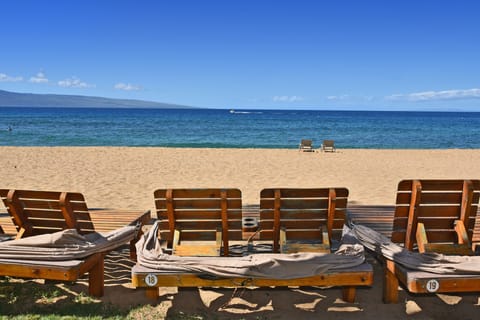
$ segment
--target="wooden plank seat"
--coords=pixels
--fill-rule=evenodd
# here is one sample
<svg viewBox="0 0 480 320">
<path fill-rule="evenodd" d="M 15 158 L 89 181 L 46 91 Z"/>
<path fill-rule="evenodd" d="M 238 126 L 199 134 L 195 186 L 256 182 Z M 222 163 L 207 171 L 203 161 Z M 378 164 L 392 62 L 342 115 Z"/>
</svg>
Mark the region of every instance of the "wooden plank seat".
<svg viewBox="0 0 480 320">
<path fill-rule="evenodd" d="M 135 243 L 141 235 L 141 227 L 150 221 L 150 211 L 135 211 L 97 210 L 94 215 L 96 219 L 92 219 L 84 198 L 82 194 L 69 192 L 43 191 L 4 189 L 0 189 L 0 196 L 16 228 L 16 240 L 25 237 L 52 233 L 67 229 L 75 229 L 81 234 L 86 234 L 94 232 L 108 232 L 127 225 L 137 226 L 138 230 L 136 236 L 130 243 L 130 257 L 135 260 Z M 17 277 L 34 278 L 69 281 L 75 281 L 84 273 L 89 273 L 89 294 L 96 296 L 103 295 L 104 278 L 103 269 L 105 252 L 99 252 L 84 259 L 71 261 L 64 261 L 60 264 L 16 260 L 15 262 L 2 260 L 0 264 L 0 275 Z"/>
<path fill-rule="evenodd" d="M 173 254 L 182 256 L 208 256 L 229 255 L 229 240 L 242 240 L 242 208 L 241 193 L 239 189 L 228 188 L 222 189 L 216 189 L 159 189 L 154 192 L 155 204 L 157 216 L 160 221 L 160 238 L 166 241 L 166 246 Z"/>
<path fill-rule="evenodd" d="M 459 255 L 473 255 L 471 243 L 480 194 L 480 180 L 404 180 L 399 183 L 391 238 L 392 242 L 402 244 L 409 250 L 417 250 L 421 253 L 430 252 Z M 426 272 L 420 272 L 402 267 L 391 260 L 386 260 L 385 268 L 384 303 L 398 303 L 398 286 L 399 282 L 407 288 L 411 293 L 446 292 L 462 292 L 479 291 L 480 275 L 447 275 L 443 276 Z"/>
</svg>

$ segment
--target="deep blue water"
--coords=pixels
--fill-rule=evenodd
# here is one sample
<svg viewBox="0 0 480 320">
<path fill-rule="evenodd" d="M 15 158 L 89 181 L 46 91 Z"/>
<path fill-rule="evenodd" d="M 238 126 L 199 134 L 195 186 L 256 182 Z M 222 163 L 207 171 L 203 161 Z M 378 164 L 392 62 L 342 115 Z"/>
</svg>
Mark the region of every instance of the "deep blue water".
<svg viewBox="0 0 480 320">
<path fill-rule="evenodd" d="M 180 110 L 148 109 L 104 109 L 82 108 L 0 108 L 0 145 L 7 146 L 141 146 L 247 148 L 297 148 L 301 139 L 313 139 L 314 146 L 318 147 L 323 139 L 333 139 L 338 148 L 480 148 L 480 113 L 458 112 L 391 112 L 369 111 L 305 111 L 283 110 L 251 110 L 232 113 L 227 110 L 196 109 Z"/>
</svg>

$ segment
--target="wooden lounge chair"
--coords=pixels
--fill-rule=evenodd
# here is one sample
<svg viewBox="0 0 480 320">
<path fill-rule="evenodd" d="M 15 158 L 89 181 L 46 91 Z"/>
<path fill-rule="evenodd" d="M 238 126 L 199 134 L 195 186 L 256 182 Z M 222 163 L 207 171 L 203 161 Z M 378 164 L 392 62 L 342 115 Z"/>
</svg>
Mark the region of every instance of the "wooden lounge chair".
<svg viewBox="0 0 480 320">
<path fill-rule="evenodd" d="M 339 243 L 341 239 L 343 226 L 346 220 L 346 211 L 348 195 L 348 189 L 344 188 L 291 189 L 286 188 L 280 189 L 271 188 L 262 190 L 260 194 L 260 215 L 259 228 L 260 240 L 273 240 L 273 251 L 284 253 L 309 252 L 317 252 L 330 253 L 332 241 Z M 339 277 L 332 285 L 343 286 L 343 296 L 345 301 L 353 302 L 355 298 L 355 286 L 371 285 L 374 271 L 368 266 L 361 279 L 350 277 L 345 274 Z"/>
<path fill-rule="evenodd" d="M 323 140 L 323 142 L 321 146 L 321 150 L 324 152 L 335 152 L 336 150 L 336 148 L 334 144 L 334 140 Z"/>
<path fill-rule="evenodd" d="M 145 211 L 137 210 L 89 210 L 83 195 L 79 193 L 70 192 L 27 190 L 5 189 L 0 189 L 0 197 L 8 211 L 17 230 L 16 238 L 55 232 L 66 229 L 75 229 L 81 234 L 85 234 L 96 231 L 101 232 L 111 231 L 127 225 L 139 225 L 139 229 L 151 219 L 149 210 Z M 134 244 L 140 236 L 139 234 L 136 239 L 132 240 L 130 248 L 132 258 L 134 258 L 135 250 Z"/>
<path fill-rule="evenodd" d="M 313 144 L 312 140 L 308 139 L 302 139 L 300 144 L 299 145 L 299 151 L 303 151 L 314 152 Z"/>
<path fill-rule="evenodd" d="M 418 249 L 419 252 L 437 252 L 446 254 L 465 255 L 473 255 L 471 243 L 480 193 L 480 180 L 406 180 L 399 183 L 391 238 L 392 242 L 402 244 L 409 250 Z M 410 293 L 420 293 L 471 292 L 480 290 L 480 275 L 442 275 L 412 270 L 405 268 L 391 260 L 386 260 L 385 272 L 384 303 L 398 303 L 398 287 L 399 281 Z"/>
<path fill-rule="evenodd" d="M 147 295 L 151 298 L 157 298 L 159 294 L 158 287 L 258 287 L 285 286 L 344 286 L 343 297 L 346 301 L 353 302 L 355 298 L 355 286 L 370 286 L 373 282 L 373 268 L 367 263 L 363 263 L 354 267 L 328 271 L 314 276 L 298 277 L 294 279 L 284 279 L 272 277 L 263 278 L 253 277 L 205 277 L 200 274 L 156 271 L 142 265 L 138 264 L 132 269 L 132 283 L 134 287 L 145 287 Z M 320 202 L 323 207 L 327 208 L 329 202 L 331 211 L 337 211 L 339 217 L 344 217 L 344 209 L 340 209 L 346 205 L 346 197 L 349 192 L 345 189 L 327 189 L 326 193 L 321 194 L 322 199 L 315 200 L 317 206 Z M 337 229 L 341 227 L 336 217 L 328 220 L 327 215 L 327 209 L 323 211 L 323 223 L 331 226 L 330 231 L 336 237 L 341 234 Z M 167 221 L 165 190 L 161 190 L 157 198 L 161 194 L 161 205 L 156 207 L 162 209 L 158 216 Z M 320 223 L 315 221 L 316 226 L 310 236 L 320 237 L 322 233 L 319 227 Z M 312 214 L 304 211 L 304 219 L 316 219 L 319 214 Z M 313 190 L 299 191 L 303 197 L 306 193 L 318 196 L 318 192 Z M 287 235 L 295 238 L 297 230 L 287 230 Z M 168 235 L 173 233 L 171 225 L 166 222 L 164 228 L 170 226 L 171 230 L 163 231 Z M 332 197 L 334 192 L 338 192 L 338 197 L 333 197 L 331 201 L 328 200 L 329 193 Z M 289 189 L 288 194 L 295 196 L 294 190 Z M 271 239 L 273 231 L 267 232 Z M 336 203 L 338 210 L 333 210 Z M 303 201 L 297 200 L 296 205 Z M 270 216 L 273 216 L 273 212 L 269 212 Z M 190 219 L 191 215 L 184 217 Z M 296 223 L 297 227 L 302 223 Z M 287 228 L 292 226 L 288 223 Z"/>
<path fill-rule="evenodd" d="M 242 240 L 242 210 L 241 191 L 237 189 L 159 189 L 154 192 L 155 203 L 157 216 L 161 221 L 160 238 L 166 240 L 168 248 L 172 249 L 173 254 L 183 256 L 208 256 L 229 255 L 229 240 Z"/>
<path fill-rule="evenodd" d="M 79 193 L 4 189 L 0 189 L 0 197 L 3 201 L 17 229 L 16 240 L 25 237 L 57 232 L 66 229 L 75 229 L 81 234 L 109 231 L 128 225 L 136 225 L 139 231 L 130 244 L 130 258 L 135 259 L 135 243 L 141 235 L 141 226 L 150 220 L 150 211 L 115 211 L 111 210 L 105 211 L 100 210 L 92 215 L 96 217 L 93 221 L 83 196 Z M 84 273 L 89 273 L 89 293 L 94 296 L 103 296 L 104 278 L 104 258 L 105 252 L 98 252 L 84 259 L 65 261 L 58 263 L 24 261 L 20 259 L 13 261 L 1 261 L 0 266 L 0 275 L 5 275 L 17 277 L 46 279 L 68 281 L 75 281 Z"/>
</svg>

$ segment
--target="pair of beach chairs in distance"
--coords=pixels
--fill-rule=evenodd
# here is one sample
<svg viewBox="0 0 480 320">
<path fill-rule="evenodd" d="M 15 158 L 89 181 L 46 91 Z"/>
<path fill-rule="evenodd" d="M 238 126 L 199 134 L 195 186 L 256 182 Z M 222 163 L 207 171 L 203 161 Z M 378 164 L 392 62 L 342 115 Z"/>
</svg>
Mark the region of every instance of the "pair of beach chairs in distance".
<svg viewBox="0 0 480 320">
<path fill-rule="evenodd" d="M 459 256 L 472 255 L 472 240 L 480 192 L 480 180 L 406 180 L 399 182 L 391 238 L 391 242 L 402 244 L 404 256 L 417 249 L 421 252 L 441 252 Z M 250 217 L 241 217 L 241 194 L 238 189 L 184 190 L 156 190 L 155 197 L 157 215 L 160 221 L 158 232 L 159 236 L 174 255 L 196 256 L 204 254 L 212 256 L 219 255 L 232 256 L 232 242 L 253 238 Z M 328 188 L 324 189 L 265 189 L 261 191 L 257 233 L 255 240 L 272 242 L 272 252 L 290 253 L 295 252 L 322 252 L 329 253 L 335 242 L 340 240 L 343 225 L 347 222 L 347 204 L 348 190 L 344 188 Z M 159 271 L 136 264 L 132 271 L 132 282 L 135 287 L 147 287 L 147 296 L 158 297 L 158 287 L 166 286 L 185 287 L 205 286 L 209 287 L 226 286 L 232 287 L 253 286 L 342 286 L 343 300 L 353 302 L 355 298 L 355 288 L 361 286 L 371 286 L 373 282 L 373 269 L 367 262 L 358 267 L 330 270 L 314 276 L 290 279 L 231 277 L 212 279 L 195 273 Z M 393 257 L 385 258 L 379 254 L 380 261 L 384 264 L 384 303 L 398 303 L 398 287 L 401 283 L 410 293 L 426 293 L 471 292 L 480 291 L 480 265 L 478 272 L 441 274 L 422 271 L 407 267 Z M 205 246 L 196 243 L 209 240 L 215 243 Z M 379 248 L 383 243 L 375 243 Z"/>
<path fill-rule="evenodd" d="M 9 214 L 5 219 L 11 219 L 16 228 L 15 241 L 0 242 L 0 276 L 6 276 L 74 282 L 78 280 L 83 274 L 88 274 L 89 294 L 98 297 L 104 295 L 104 256 L 108 252 L 130 242 L 130 259 L 136 260 L 135 244 L 141 235 L 142 226 L 150 222 L 150 211 L 132 210 L 89 210 L 82 194 L 78 193 L 4 189 L 0 189 L 0 196 Z M 2 240 L 12 240 L 10 236 L 0 234 Z"/>
<path fill-rule="evenodd" d="M 314 152 L 315 150 L 313 146 L 313 141 L 310 139 L 302 139 L 299 145 L 299 151 L 307 151 Z M 323 142 L 320 148 L 321 151 L 326 152 L 335 152 L 336 150 L 334 140 L 323 140 Z"/>
</svg>

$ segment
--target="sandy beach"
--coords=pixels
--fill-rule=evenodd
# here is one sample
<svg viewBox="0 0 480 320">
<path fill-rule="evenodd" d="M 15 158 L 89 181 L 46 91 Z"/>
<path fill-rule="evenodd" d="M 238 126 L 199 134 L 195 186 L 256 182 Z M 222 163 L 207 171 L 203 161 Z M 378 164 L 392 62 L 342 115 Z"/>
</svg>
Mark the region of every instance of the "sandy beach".
<svg viewBox="0 0 480 320">
<path fill-rule="evenodd" d="M 374 205 L 394 205 L 397 183 L 403 179 L 421 178 L 443 179 L 480 178 L 480 150 L 381 150 L 341 149 L 334 153 L 300 152 L 294 149 L 200 149 L 176 148 L 85 147 L 0 147 L 2 188 L 57 190 L 82 192 L 91 208 L 148 209 L 153 210 L 153 191 L 158 188 L 195 188 L 234 187 L 242 190 L 244 204 L 258 204 L 260 189 L 268 187 L 347 187 L 350 191 L 349 204 Z M 374 287 L 359 289 L 356 304 L 345 304 L 338 300 L 341 295 L 338 288 L 324 290 L 312 289 L 276 289 L 248 290 L 225 306 L 233 292 L 229 289 L 195 290 L 166 290 L 163 298 L 152 306 L 160 314 L 167 316 L 179 312 L 201 315 L 205 318 L 258 318 L 285 319 L 290 318 L 305 319 L 320 315 L 333 319 L 348 318 L 365 319 L 375 317 L 402 319 L 409 314 L 414 318 L 429 319 L 451 318 L 474 319 L 480 310 L 478 294 L 414 296 L 401 292 L 398 305 L 384 305 L 381 300 L 382 284 L 381 269 L 376 265 Z M 149 303 L 142 291 L 131 289 L 128 276 L 121 283 L 107 284 L 106 295 L 102 300 L 126 306 Z"/>
<path fill-rule="evenodd" d="M 422 178 L 479 178 L 480 150 L 387 150 L 341 149 L 334 153 L 310 152 L 299 152 L 294 149 L 212 149 L 112 147 L 0 147 L 1 159 L 0 173 L 2 177 L 2 187 L 11 188 L 78 191 L 84 194 L 90 206 L 99 207 L 153 209 L 153 191 L 158 188 L 196 188 L 233 187 L 242 189 L 243 204 L 257 204 L 260 190 L 269 187 L 346 187 L 350 190 L 349 204 L 394 204 L 397 184 L 401 179 Z"/>
</svg>

